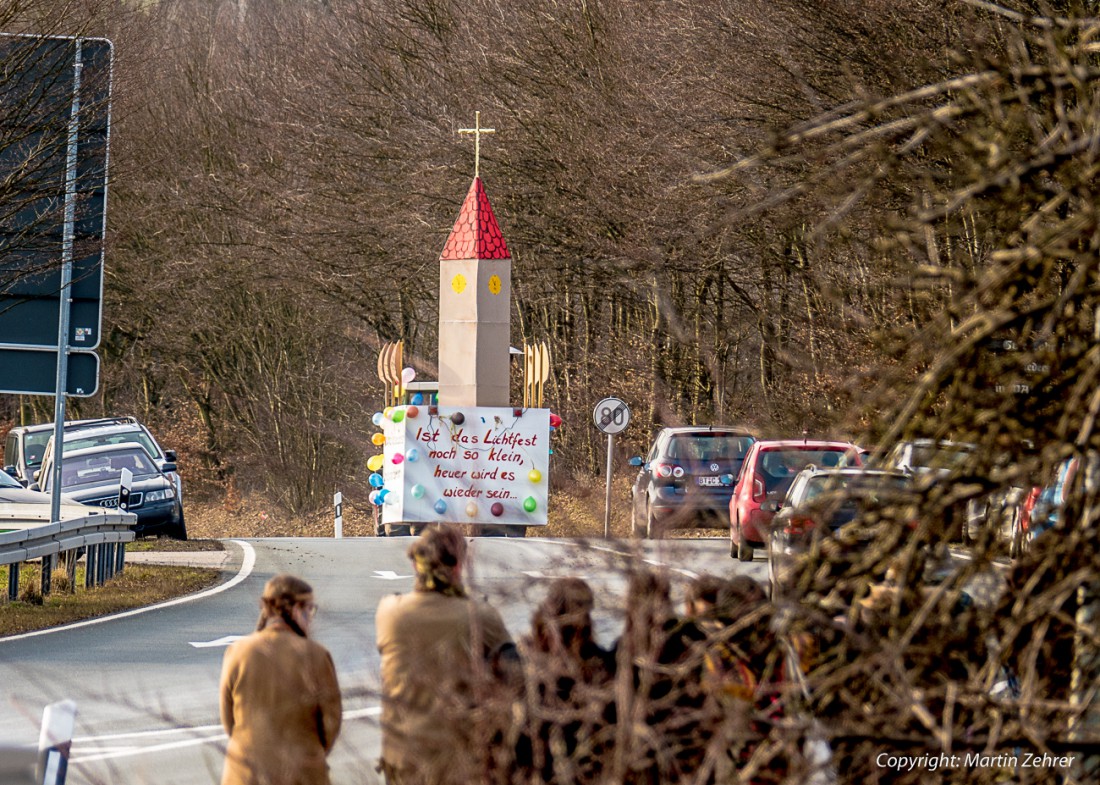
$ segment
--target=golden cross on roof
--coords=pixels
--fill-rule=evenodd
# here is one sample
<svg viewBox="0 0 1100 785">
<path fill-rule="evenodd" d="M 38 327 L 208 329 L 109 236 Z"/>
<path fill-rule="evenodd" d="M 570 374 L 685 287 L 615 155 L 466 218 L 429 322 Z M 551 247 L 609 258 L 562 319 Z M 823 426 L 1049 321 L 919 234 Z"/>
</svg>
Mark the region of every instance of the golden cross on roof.
<svg viewBox="0 0 1100 785">
<path fill-rule="evenodd" d="M 471 129 L 458 129 L 459 134 L 474 134 L 475 142 L 475 178 L 479 177 L 480 139 L 480 134 L 496 133 L 494 128 L 482 128 L 480 125 L 480 112 L 475 110 L 475 127 Z"/>
</svg>

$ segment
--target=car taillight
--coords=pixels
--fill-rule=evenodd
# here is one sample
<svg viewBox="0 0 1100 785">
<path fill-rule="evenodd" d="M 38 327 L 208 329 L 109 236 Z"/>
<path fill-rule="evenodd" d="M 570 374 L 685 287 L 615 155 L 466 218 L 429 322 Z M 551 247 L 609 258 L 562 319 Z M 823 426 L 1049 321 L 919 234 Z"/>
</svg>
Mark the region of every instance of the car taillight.
<svg viewBox="0 0 1100 785">
<path fill-rule="evenodd" d="M 784 527 L 785 534 L 796 536 L 803 535 L 814 527 L 815 523 L 813 519 L 805 516 L 794 516 L 789 518 Z"/>
<path fill-rule="evenodd" d="M 654 469 L 656 476 L 663 479 L 667 479 L 671 477 L 683 477 L 683 469 L 680 467 L 672 464 L 662 463 L 656 465 Z"/>
<path fill-rule="evenodd" d="M 758 502 L 763 501 L 765 497 L 765 488 L 762 480 L 754 478 L 753 483 L 752 500 Z"/>
</svg>

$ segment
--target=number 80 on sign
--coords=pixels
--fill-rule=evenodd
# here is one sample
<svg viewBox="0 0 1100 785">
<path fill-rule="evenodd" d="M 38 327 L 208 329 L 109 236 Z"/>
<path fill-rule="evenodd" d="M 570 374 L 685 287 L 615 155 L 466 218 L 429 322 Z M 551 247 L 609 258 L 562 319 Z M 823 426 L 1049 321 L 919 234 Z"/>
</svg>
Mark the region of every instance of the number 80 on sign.
<svg viewBox="0 0 1100 785">
<path fill-rule="evenodd" d="M 594 422 L 598 429 L 607 434 L 616 434 L 622 432 L 630 422 L 630 411 L 628 405 L 620 399 L 611 397 L 601 400 L 596 406 L 593 414 Z"/>
</svg>

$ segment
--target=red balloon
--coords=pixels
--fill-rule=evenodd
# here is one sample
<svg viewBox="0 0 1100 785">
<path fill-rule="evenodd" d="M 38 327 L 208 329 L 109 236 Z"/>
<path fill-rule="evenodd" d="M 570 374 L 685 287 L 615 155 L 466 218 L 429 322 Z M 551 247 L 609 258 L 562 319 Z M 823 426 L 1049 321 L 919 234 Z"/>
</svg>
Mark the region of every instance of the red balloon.
<svg viewBox="0 0 1100 785">
<path fill-rule="evenodd" d="M 498 517 L 502 515 L 504 510 L 503 506 L 500 502 L 496 502 L 491 506 L 490 511 L 492 515 Z"/>
<path fill-rule="evenodd" d="M 556 428 L 560 426 L 562 422 L 562 418 L 555 414 L 550 414 L 549 421 L 550 425 Z"/>
</svg>

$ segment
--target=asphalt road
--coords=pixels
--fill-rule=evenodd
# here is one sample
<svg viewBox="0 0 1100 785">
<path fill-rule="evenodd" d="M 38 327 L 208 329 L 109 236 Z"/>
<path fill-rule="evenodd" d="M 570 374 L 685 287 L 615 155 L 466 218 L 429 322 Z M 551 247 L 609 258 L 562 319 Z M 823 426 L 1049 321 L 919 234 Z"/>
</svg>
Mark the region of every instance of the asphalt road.
<svg viewBox="0 0 1100 785">
<path fill-rule="evenodd" d="M 253 631 L 263 583 L 279 571 L 298 574 L 313 584 L 320 609 L 311 634 L 333 653 L 343 693 L 346 725 L 330 758 L 333 784 L 381 782 L 373 770 L 379 747 L 378 655 L 374 639 L 374 613 L 382 596 L 412 589 L 412 569 L 404 553 L 410 538 L 358 538 L 350 539 L 277 539 L 232 541 L 234 559 L 227 568 L 226 583 L 181 602 L 35 635 L 0 639 L 0 744 L 36 744 L 43 706 L 68 697 L 77 701 L 78 714 L 68 782 L 74 785 L 190 785 L 219 782 L 225 741 L 218 721 L 217 685 L 226 639 Z M 747 565 L 731 560 L 726 539 L 680 539 L 646 543 L 643 552 L 635 542 L 579 542 L 535 539 L 485 538 L 474 540 L 467 582 L 473 593 L 487 597 L 498 608 L 515 638 L 528 632 L 530 615 L 550 579 L 567 575 L 585 577 L 597 594 L 596 634 L 605 645 L 617 638 L 622 626 L 621 605 L 626 559 L 638 558 L 670 568 L 677 600 L 684 581 L 697 573 L 746 574 L 764 582 L 766 566 L 761 557 Z"/>
</svg>

